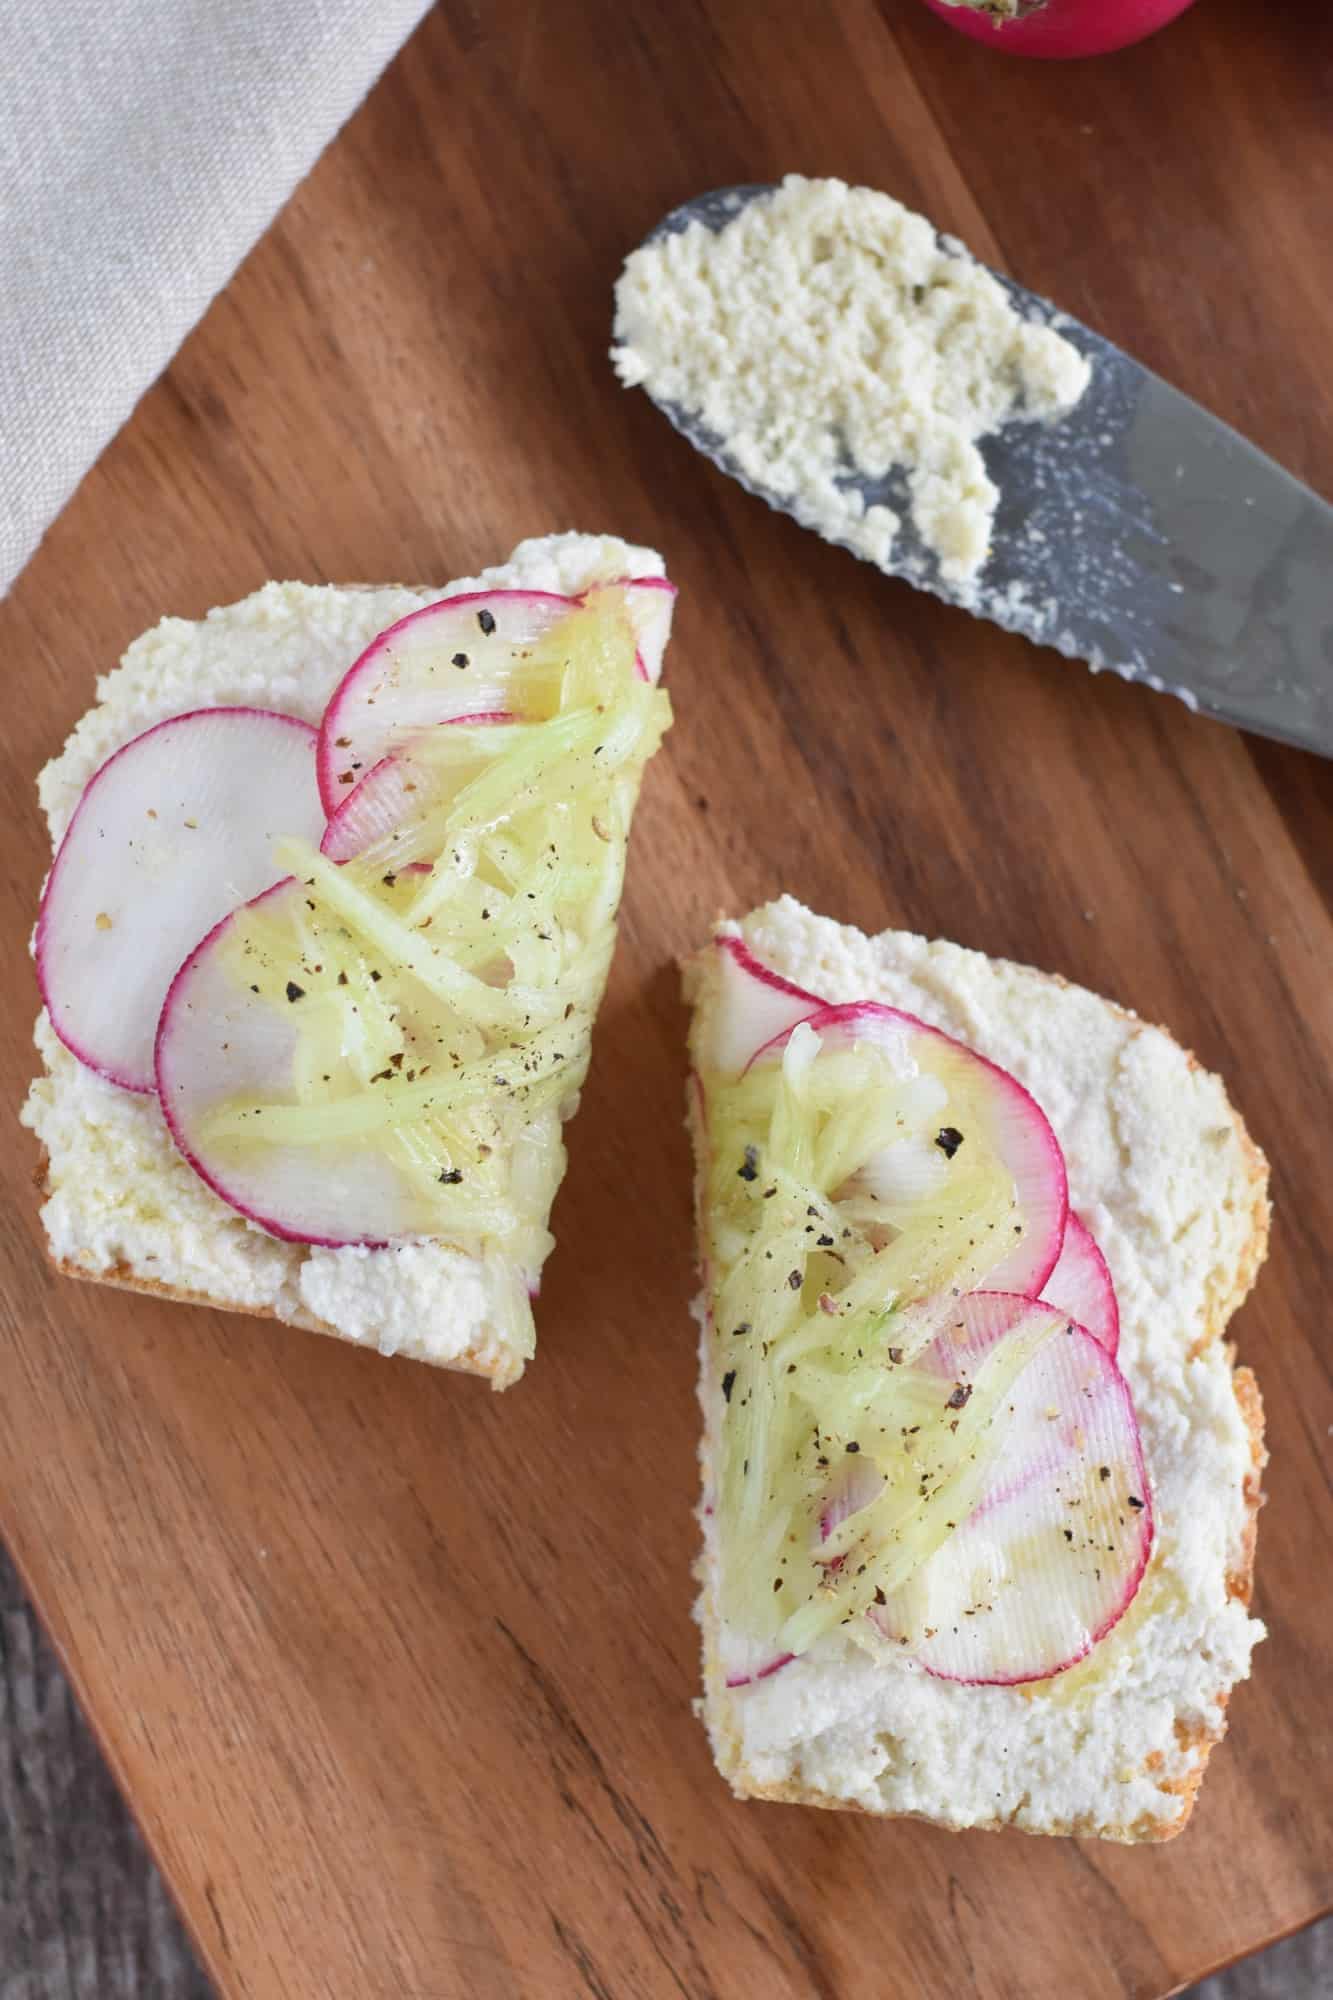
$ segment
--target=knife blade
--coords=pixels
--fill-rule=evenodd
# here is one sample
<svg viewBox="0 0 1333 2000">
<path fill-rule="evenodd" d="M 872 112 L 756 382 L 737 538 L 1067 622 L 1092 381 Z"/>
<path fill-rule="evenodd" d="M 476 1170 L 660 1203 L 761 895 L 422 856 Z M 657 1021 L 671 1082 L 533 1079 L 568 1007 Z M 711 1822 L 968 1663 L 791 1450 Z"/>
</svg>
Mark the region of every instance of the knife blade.
<svg viewBox="0 0 1333 2000">
<path fill-rule="evenodd" d="M 903 521 L 884 571 L 1071 658 L 1177 696 L 1203 715 L 1333 756 L 1333 507 L 1229 426 L 1096 333 L 998 271 L 992 273 L 1024 316 L 1051 326 L 1090 358 L 1092 383 L 1075 408 L 1053 423 L 1014 423 L 980 441 L 988 471 L 1000 492 L 989 558 L 979 583 L 961 588 L 947 581 L 912 526 L 902 472 L 875 481 L 848 474 L 870 504 L 889 505 Z M 769 185 L 715 189 L 672 210 L 649 235 L 649 242 L 698 222 L 716 232 Z M 720 441 L 679 406 L 653 398 L 672 424 L 719 468 L 778 511 L 796 515 L 790 497 L 764 488 L 739 470 Z"/>
</svg>

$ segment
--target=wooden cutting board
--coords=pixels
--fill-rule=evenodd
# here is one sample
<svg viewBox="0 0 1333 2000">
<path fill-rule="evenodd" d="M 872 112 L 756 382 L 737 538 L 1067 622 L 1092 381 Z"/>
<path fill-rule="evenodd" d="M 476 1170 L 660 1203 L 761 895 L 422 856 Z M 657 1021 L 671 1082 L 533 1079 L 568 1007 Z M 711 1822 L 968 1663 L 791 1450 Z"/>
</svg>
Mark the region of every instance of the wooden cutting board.
<svg viewBox="0 0 1333 2000">
<path fill-rule="evenodd" d="M 7 674 L 3 1060 L 9 1099 L 24 1089 L 35 998 L 24 950 L 46 857 L 31 784 L 127 641 L 166 611 L 192 617 L 273 577 L 439 581 L 499 558 L 519 536 L 579 524 L 662 546 L 683 591 L 670 673 L 679 722 L 649 781 L 635 836 L 621 940 L 541 1301 L 539 1361 L 511 1395 L 274 1326 L 57 1281 L 42 1262 L 26 1136 L 5 1152 L 1 1524 L 224 1996 L 301 1999 L 866 1996 L 1159 1996 L 1327 1908 L 1333 1872 L 1327 1661 L 1333 1640 L 1328 1332 L 1333 1046 L 1333 765 L 1244 738 L 948 611 L 776 518 L 708 468 L 606 365 L 611 285 L 622 255 L 660 214 L 698 189 L 804 169 L 884 186 L 1138 354 L 1317 485 L 1333 484 L 1331 29 L 1323 6 L 1212 0 L 1140 51 L 1087 65 L 1027 66 L 967 45 L 907 0 L 781 6 L 455 0 L 434 13 L 107 453 L 0 614 Z M 691 1252 L 676 959 L 710 923 L 783 889 L 861 926 L 905 925 L 1066 973 L 1163 1021 L 1225 1075 L 1275 1166 L 1274 1255 L 1235 1331 L 1264 1384 L 1273 1450 L 1257 1597 L 1271 1630 L 1187 1837 L 1163 1851 L 973 1835 L 732 1801 L 694 1720 Z"/>
</svg>

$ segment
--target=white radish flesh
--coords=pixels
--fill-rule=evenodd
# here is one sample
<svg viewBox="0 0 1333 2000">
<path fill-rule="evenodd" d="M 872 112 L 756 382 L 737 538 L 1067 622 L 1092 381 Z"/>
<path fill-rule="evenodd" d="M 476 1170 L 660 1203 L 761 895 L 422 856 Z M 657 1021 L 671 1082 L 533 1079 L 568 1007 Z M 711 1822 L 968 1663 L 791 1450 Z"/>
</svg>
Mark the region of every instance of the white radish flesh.
<svg viewBox="0 0 1333 2000">
<path fill-rule="evenodd" d="M 228 1203 L 278 1237 L 327 1245 L 371 1244 L 468 1229 L 467 1207 L 474 1190 L 482 1207 L 475 1226 L 493 1236 L 503 1227 L 504 1191 L 486 1190 L 478 1156 L 499 1162 L 509 1151 L 502 1125 L 562 1089 L 558 1074 L 568 1034 L 534 1035 L 525 1046 L 519 1083 L 507 1090 L 514 1057 L 485 1057 L 474 1032 L 441 1016 L 429 997 L 374 983 L 376 952 L 352 939 L 337 912 L 311 896 L 311 883 L 289 878 L 222 920 L 185 961 L 167 995 L 157 1034 L 155 1074 L 163 1111 L 176 1144 L 202 1178 Z M 462 1147 L 468 1174 L 454 1171 Z"/>
<path fill-rule="evenodd" d="M 310 997 L 303 992 L 285 1013 L 240 976 L 232 945 L 250 910 L 262 910 L 278 926 L 290 925 L 306 894 L 305 886 L 289 878 L 217 924 L 182 965 L 167 996 L 157 1037 L 157 1084 L 164 1114 L 178 1147 L 199 1175 L 228 1203 L 278 1237 L 321 1244 L 378 1243 L 411 1233 L 422 1224 L 407 1184 L 389 1159 L 359 1136 L 318 1146 L 263 1144 L 257 1112 L 255 1143 L 219 1142 L 209 1136 L 209 1116 L 242 1090 L 275 1105 L 297 1103 L 293 1080 L 301 1023 L 296 1009 Z"/>
<path fill-rule="evenodd" d="M 375 842 L 391 840 L 396 831 L 409 822 L 418 787 L 409 758 L 400 754 L 381 759 L 343 799 L 328 821 L 319 845 L 321 853 L 340 865 L 355 858 Z"/>
<path fill-rule="evenodd" d="M 507 714 L 515 672 L 537 643 L 576 608 L 575 600 L 554 593 L 516 590 L 470 593 L 437 602 L 407 616 L 375 638 L 336 688 L 321 723 L 318 757 L 319 784 L 326 811 L 331 817 L 351 790 L 380 760 L 429 727 L 461 718 L 490 718 Z"/>
<path fill-rule="evenodd" d="M 758 1050 L 825 1005 L 821 999 L 781 977 L 757 959 L 737 933 L 721 933 L 716 939 L 717 990 L 712 1011 L 712 1045 L 699 1053 L 705 1066 L 726 1075 L 740 1074 Z"/>
<path fill-rule="evenodd" d="M 904 1011 L 864 1001 L 825 1009 L 806 1017 L 806 1025 L 828 1044 L 854 1045 L 858 1040 L 891 1044 L 896 1056 L 901 1051 L 924 1078 L 932 1078 L 948 1091 L 948 1123 L 941 1126 L 935 1140 L 943 1158 L 953 1158 L 966 1146 L 969 1128 L 975 1127 L 1013 1178 L 1015 1200 L 1014 1241 L 987 1271 L 987 1288 L 1036 1295 L 1055 1266 L 1064 1235 L 1067 1212 L 1067 1180 L 1062 1151 L 1040 1106 L 1014 1077 L 958 1041 Z M 791 1031 L 788 1027 L 754 1052 L 751 1062 L 778 1057 Z"/>
<path fill-rule="evenodd" d="M 634 635 L 638 678 L 655 684 L 658 680 L 673 618 L 676 587 L 664 578 L 642 578 L 598 586 L 578 600 L 538 591 L 491 591 L 445 599 L 408 616 L 376 638 L 334 691 L 321 726 L 318 771 L 326 812 L 335 817 L 350 794 L 387 756 L 407 747 L 422 731 L 446 722 L 489 723 L 512 720 L 516 682 L 542 642 L 572 613 L 601 599 L 618 603 Z"/>
<path fill-rule="evenodd" d="M 274 839 L 287 834 L 318 840 L 324 821 L 315 771 L 315 733 L 308 725 L 276 712 L 246 708 L 196 710 L 157 725 L 116 752 L 90 780 L 58 851 L 42 900 L 35 944 L 38 979 L 54 1029 L 79 1060 L 114 1083 L 141 1093 L 154 1089 L 153 1043 L 164 996 L 187 950 L 230 909 L 272 883 L 283 872 L 272 858 Z"/>
<path fill-rule="evenodd" d="M 1118 1349 L 1120 1332 L 1118 1302 L 1112 1277 L 1103 1253 L 1085 1224 L 1070 1210 L 1058 1262 L 1041 1287 L 1041 1297 L 1079 1322 L 1114 1356 Z"/>
<path fill-rule="evenodd" d="M 964 1408 L 970 1382 L 997 1343 L 1053 1321 L 1050 1333 L 1007 1393 L 1001 1454 L 975 1504 L 947 1542 L 871 1620 L 936 1676 L 972 1683 L 1009 1684 L 1052 1677 L 1074 1665 L 1117 1623 L 1133 1599 L 1149 1561 L 1153 1540 L 1153 1512 L 1130 1390 L 1108 1351 L 1089 1332 L 1042 1302 L 980 1292 L 961 1302 L 957 1322 L 923 1358 Z"/>
<path fill-rule="evenodd" d="M 623 592 L 625 605 L 635 632 L 640 669 L 645 678 L 655 683 L 660 679 L 665 650 L 670 637 L 677 592 L 676 586 L 663 576 L 627 579 L 618 586 Z"/>
</svg>

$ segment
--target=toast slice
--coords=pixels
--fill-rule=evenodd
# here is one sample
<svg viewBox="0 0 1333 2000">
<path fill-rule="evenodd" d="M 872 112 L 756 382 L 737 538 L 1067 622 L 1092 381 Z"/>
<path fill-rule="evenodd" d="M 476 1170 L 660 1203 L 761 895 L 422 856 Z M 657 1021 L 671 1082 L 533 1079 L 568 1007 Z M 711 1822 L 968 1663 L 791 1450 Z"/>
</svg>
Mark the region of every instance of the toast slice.
<svg viewBox="0 0 1333 2000">
<path fill-rule="evenodd" d="M 1157 1522 L 1152 1559 L 1129 1609 L 1080 1663 L 1046 1680 L 991 1686 L 937 1678 L 903 1658 L 870 1653 L 836 1628 L 780 1669 L 732 1686 L 722 1662 L 717 1491 L 728 1383 L 720 1380 L 706 1305 L 701 1306 L 704 1505 L 697 1613 L 703 1636 L 703 1716 L 718 1768 L 738 1796 L 925 1819 L 951 1829 L 1013 1827 L 1032 1833 L 1097 1836 L 1126 1843 L 1172 1838 L 1188 1821 L 1211 1749 L 1224 1733 L 1228 1700 L 1265 1628 L 1248 1615 L 1264 1454 L 1260 1391 L 1223 1337 L 1264 1259 L 1268 1229 L 1267 1165 L 1216 1079 L 1158 1027 L 1060 978 L 901 931 L 871 937 L 816 915 L 786 896 L 730 926 L 765 968 L 830 1002 L 880 1001 L 941 1028 L 1013 1074 L 1045 1109 L 1067 1158 L 1070 1205 L 1095 1233 L 1115 1279 L 1122 1321 L 1118 1361 L 1132 1390 Z M 697 1077 L 720 1015 L 720 952 L 709 948 L 684 967 Z M 703 1197 L 707 1107 L 696 1083 L 689 1108 Z"/>
<path fill-rule="evenodd" d="M 38 1175 L 48 1256 L 59 1272 L 164 1298 L 268 1317 L 488 1378 L 497 1389 L 516 1381 L 532 1349 L 531 1265 L 432 1239 L 386 1247 L 324 1247 L 280 1239 L 223 1202 L 177 1151 L 155 1097 L 119 1088 L 79 1062 L 60 1041 L 44 1011 L 35 1030 L 42 1066 L 21 1115 L 43 1149 Z M 613 578 L 663 576 L 661 557 L 612 537 L 564 534 L 524 541 L 505 563 L 441 589 L 276 584 L 194 622 L 168 618 L 130 646 L 120 667 L 100 680 L 97 701 L 38 780 L 54 848 L 61 840 L 89 778 L 119 746 L 167 718 L 199 707 L 266 706 L 317 724 L 335 687 L 376 634 L 437 599 L 485 589 L 523 589 L 572 597 Z M 564 1165 L 557 1124 L 546 1136 L 549 1185 L 532 1190 L 532 1230 L 541 1259 L 551 1246 L 546 1214 Z"/>
</svg>

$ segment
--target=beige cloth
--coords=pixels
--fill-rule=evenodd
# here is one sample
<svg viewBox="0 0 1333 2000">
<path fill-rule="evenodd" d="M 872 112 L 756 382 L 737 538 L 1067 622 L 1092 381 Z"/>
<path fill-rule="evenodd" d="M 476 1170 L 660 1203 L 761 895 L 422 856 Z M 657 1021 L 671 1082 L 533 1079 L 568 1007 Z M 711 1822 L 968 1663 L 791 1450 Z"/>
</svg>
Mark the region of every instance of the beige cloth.
<svg viewBox="0 0 1333 2000">
<path fill-rule="evenodd" d="M 7 589 L 76 485 L 427 8 L 428 0 L 3 0 L 0 16 L 0 593 Z"/>
</svg>

